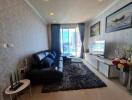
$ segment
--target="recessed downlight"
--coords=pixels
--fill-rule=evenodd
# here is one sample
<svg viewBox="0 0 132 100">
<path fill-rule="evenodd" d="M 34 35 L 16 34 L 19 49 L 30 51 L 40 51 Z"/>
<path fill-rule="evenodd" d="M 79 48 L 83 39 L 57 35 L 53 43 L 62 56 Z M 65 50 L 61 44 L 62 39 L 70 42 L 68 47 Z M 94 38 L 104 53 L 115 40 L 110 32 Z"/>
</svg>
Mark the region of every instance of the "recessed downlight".
<svg viewBox="0 0 132 100">
<path fill-rule="evenodd" d="M 54 13 L 52 12 L 49 13 L 50 16 L 54 16 Z"/>
</svg>

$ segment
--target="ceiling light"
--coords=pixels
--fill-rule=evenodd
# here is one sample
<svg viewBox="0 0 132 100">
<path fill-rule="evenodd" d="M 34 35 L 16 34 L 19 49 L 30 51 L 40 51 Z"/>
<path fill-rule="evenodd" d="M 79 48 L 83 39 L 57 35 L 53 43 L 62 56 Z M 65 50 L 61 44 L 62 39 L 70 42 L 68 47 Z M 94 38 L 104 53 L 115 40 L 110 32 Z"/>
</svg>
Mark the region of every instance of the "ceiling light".
<svg viewBox="0 0 132 100">
<path fill-rule="evenodd" d="M 48 14 L 51 16 L 53 16 L 55 14 L 52 12 Z"/>
</svg>

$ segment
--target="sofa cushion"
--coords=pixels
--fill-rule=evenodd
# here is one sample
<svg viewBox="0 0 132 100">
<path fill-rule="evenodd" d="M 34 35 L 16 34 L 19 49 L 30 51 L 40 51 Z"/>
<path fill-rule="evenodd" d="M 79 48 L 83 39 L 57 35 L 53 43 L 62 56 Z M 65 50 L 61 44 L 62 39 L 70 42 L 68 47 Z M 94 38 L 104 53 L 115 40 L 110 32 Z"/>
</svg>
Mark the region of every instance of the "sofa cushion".
<svg viewBox="0 0 132 100">
<path fill-rule="evenodd" d="M 50 58 L 48 56 L 46 57 L 41 61 L 41 65 L 40 68 L 47 68 L 52 66 L 54 62 L 54 60 Z"/>
</svg>

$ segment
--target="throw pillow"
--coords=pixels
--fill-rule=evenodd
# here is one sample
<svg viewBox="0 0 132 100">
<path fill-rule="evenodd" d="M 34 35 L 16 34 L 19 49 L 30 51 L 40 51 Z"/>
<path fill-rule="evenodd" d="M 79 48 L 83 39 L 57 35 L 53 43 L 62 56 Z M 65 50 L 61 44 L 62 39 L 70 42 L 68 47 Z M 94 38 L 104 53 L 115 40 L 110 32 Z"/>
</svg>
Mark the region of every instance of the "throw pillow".
<svg viewBox="0 0 132 100">
<path fill-rule="evenodd" d="M 50 52 L 56 57 L 56 52 L 54 51 Z"/>
<path fill-rule="evenodd" d="M 50 58 L 48 56 L 44 58 L 41 62 L 41 66 L 39 67 L 44 68 L 48 68 L 52 66 L 54 62 L 54 60 Z"/>
<path fill-rule="evenodd" d="M 51 53 L 47 56 L 50 58 L 54 60 L 55 59 L 55 55 Z"/>
</svg>

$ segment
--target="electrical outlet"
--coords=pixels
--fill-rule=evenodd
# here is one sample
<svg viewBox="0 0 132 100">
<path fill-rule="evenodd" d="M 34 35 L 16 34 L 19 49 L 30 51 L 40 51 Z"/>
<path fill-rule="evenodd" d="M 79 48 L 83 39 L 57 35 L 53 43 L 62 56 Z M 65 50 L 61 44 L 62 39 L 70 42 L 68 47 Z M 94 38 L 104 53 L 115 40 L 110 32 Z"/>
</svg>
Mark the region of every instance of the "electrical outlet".
<svg viewBox="0 0 132 100">
<path fill-rule="evenodd" d="M 14 44 L 7 44 L 8 49 L 9 48 L 13 48 L 14 46 Z"/>
<path fill-rule="evenodd" d="M 22 69 L 19 71 L 23 74 L 24 73 L 24 69 Z"/>
<path fill-rule="evenodd" d="M 5 43 L 3 43 L 2 47 L 5 48 L 7 48 L 9 46 Z"/>
</svg>

